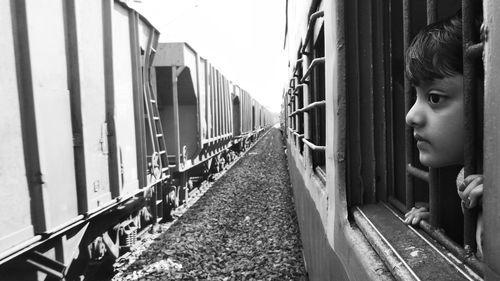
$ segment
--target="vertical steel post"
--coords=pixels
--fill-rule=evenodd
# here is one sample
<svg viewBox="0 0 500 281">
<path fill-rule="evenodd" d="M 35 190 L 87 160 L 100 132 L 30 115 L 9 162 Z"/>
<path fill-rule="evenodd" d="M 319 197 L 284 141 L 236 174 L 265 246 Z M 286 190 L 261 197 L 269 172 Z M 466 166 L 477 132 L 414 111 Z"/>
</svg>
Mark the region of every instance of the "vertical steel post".
<svg viewBox="0 0 500 281">
<path fill-rule="evenodd" d="M 403 0 L 403 39 L 404 53 L 408 49 L 410 41 L 410 0 Z M 412 128 L 406 125 L 405 130 L 405 148 L 406 164 L 413 164 L 413 151 L 412 153 L 413 132 Z M 406 171 L 406 180 L 405 184 L 406 188 L 406 209 L 409 210 L 415 205 L 414 198 L 414 192 L 413 177 Z M 405 75 L 404 82 L 405 112 L 409 111 L 412 105 L 411 94 L 411 89 L 410 82 Z"/>
<path fill-rule="evenodd" d="M 431 24 L 437 21 L 437 1 L 435 0 L 427 0 L 426 4 L 427 16 L 427 24 Z"/>
<path fill-rule="evenodd" d="M 473 45 L 474 35 L 474 6 L 471 0 L 462 0 L 463 42 L 463 55 L 464 53 L 463 65 L 464 89 L 463 87 L 464 110 L 465 141 L 464 152 L 464 178 L 477 172 L 478 154 L 476 137 L 477 131 L 476 125 L 477 111 L 477 104 L 474 95 L 480 93 L 475 93 L 475 82 L 477 78 L 476 72 L 474 68 L 474 58 L 466 55 L 468 47 Z M 472 255 L 476 250 L 475 232 L 476 228 L 477 211 L 464 208 L 464 246 L 467 255 Z"/>
<path fill-rule="evenodd" d="M 429 180 L 428 184 L 429 188 L 429 209 L 431 217 L 430 218 L 430 224 L 435 227 L 440 227 L 441 223 L 441 212 L 439 209 L 440 204 L 439 180 L 439 169 L 429 168 Z M 426 6 L 427 14 L 427 24 L 431 24 L 437 21 L 437 0 L 427 0 Z"/>
</svg>

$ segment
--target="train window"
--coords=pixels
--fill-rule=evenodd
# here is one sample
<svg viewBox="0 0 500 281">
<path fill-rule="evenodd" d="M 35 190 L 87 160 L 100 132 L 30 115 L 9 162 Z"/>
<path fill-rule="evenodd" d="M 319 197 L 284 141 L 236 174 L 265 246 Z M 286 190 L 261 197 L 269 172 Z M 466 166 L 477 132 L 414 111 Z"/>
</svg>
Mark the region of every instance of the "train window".
<svg viewBox="0 0 500 281">
<path fill-rule="evenodd" d="M 299 148 L 299 152 L 303 155 L 304 149 L 304 144 L 303 140 L 304 134 L 304 112 L 297 112 L 298 124 L 298 128 L 297 135 Z M 302 109 L 304 106 L 304 94 L 303 87 L 296 85 L 293 93 L 294 93 L 298 102 L 298 106 L 297 109 Z M 301 58 L 302 54 L 299 52 L 297 60 L 299 62 L 296 66 L 294 75 L 299 78 L 303 77 L 303 70 L 301 62 L 302 62 Z M 294 79 L 294 83 L 298 84 L 296 81 L 299 79 Z M 301 44 L 299 48 L 301 50 Z"/>
<path fill-rule="evenodd" d="M 429 211 L 429 220 L 420 222 L 420 228 L 478 273 L 483 265 L 472 256 L 476 252 L 475 233 L 477 210 L 462 212 L 461 200 L 456 191 L 456 177 L 463 166 L 453 166 L 431 170 L 419 163 L 419 153 L 414 140 L 413 129 L 405 124 L 405 115 L 414 103 L 413 87 L 404 75 L 404 52 L 417 32 L 426 25 L 456 14 L 462 6 L 468 8 L 462 11 L 463 17 L 464 46 L 474 46 L 464 50 L 464 86 L 466 126 L 464 174 L 482 173 L 482 113 L 483 85 L 481 56 L 482 50 L 479 35 L 479 27 L 481 20 L 481 1 L 463 4 L 459 1 L 407 1 L 388 1 L 376 7 L 358 2 L 346 2 L 345 32 L 346 36 L 346 77 L 350 78 L 347 82 L 347 155 L 349 160 L 348 169 L 348 203 L 352 206 L 367 206 L 359 209 L 368 213 L 375 213 L 374 204 L 383 206 L 402 216 L 412 208 L 423 206 Z"/>
<path fill-rule="evenodd" d="M 311 15 L 305 40 L 303 44 L 299 48 L 299 57 L 302 55 L 297 61 L 294 71 L 295 76 L 293 86 L 295 97 L 299 98 L 298 109 L 290 115 L 298 117 L 296 120 L 300 123 L 296 137 L 300 138 L 301 152 L 306 151 L 307 159 L 311 162 L 312 167 L 323 183 L 326 181 L 325 166 L 325 93 L 324 42 L 323 11 L 317 11 Z"/>
<path fill-rule="evenodd" d="M 311 83 L 309 98 L 309 105 L 317 104 L 318 106 L 316 106 L 309 111 L 309 126 L 311 139 L 318 146 L 325 146 L 325 107 L 318 105 L 324 104 L 325 98 L 325 69 L 323 65 L 314 68 L 310 83 Z M 311 61 L 324 59 L 324 30 L 322 26 L 313 45 L 313 50 L 310 55 L 313 60 Z M 325 154 L 324 150 L 318 149 L 313 149 L 312 158 L 313 166 L 318 168 L 320 173 L 325 171 Z"/>
</svg>

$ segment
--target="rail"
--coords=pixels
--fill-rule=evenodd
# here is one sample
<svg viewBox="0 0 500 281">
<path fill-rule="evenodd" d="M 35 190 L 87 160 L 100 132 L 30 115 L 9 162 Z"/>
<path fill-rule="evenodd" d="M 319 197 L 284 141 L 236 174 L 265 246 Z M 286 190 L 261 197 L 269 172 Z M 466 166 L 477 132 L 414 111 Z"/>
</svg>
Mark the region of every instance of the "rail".
<svg viewBox="0 0 500 281">
<path fill-rule="evenodd" d="M 307 33 L 303 45 L 301 49 L 301 53 L 304 54 L 306 53 L 305 50 L 312 35 L 314 28 L 313 28 L 315 24 L 317 19 L 324 16 L 324 11 L 317 11 L 310 16 Z"/>
<path fill-rule="evenodd" d="M 308 105 L 307 106 L 302 108 L 295 111 L 290 114 L 289 113 L 289 117 L 291 117 L 299 113 L 300 113 L 311 110 L 312 109 L 321 106 L 325 106 L 326 103 L 325 100 L 320 101 L 314 102 Z"/>
<path fill-rule="evenodd" d="M 303 77 L 301 78 L 300 83 L 305 83 L 307 78 L 311 75 L 312 71 L 316 66 L 324 63 L 325 61 L 325 57 L 318 57 L 320 58 L 315 58 L 311 63 L 307 70 L 306 71 Z"/>
<path fill-rule="evenodd" d="M 309 148 L 315 151 L 324 151 L 326 150 L 326 146 L 319 146 L 315 144 L 314 144 L 308 140 L 304 138 L 303 141 Z"/>
</svg>

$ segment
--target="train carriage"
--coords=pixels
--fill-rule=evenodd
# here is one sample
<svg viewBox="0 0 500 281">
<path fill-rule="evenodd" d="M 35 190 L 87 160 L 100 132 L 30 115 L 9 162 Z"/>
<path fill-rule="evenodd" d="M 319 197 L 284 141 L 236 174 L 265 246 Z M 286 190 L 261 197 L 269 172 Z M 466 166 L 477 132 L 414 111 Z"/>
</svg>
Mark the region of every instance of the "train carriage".
<svg viewBox="0 0 500 281">
<path fill-rule="evenodd" d="M 112 269 L 112 262 L 134 244 L 138 235 L 159 222 L 171 219 L 170 211 L 187 198 L 186 188 L 193 178 L 199 182 L 208 176 L 209 163 L 219 171 L 233 155 L 230 150 L 242 140 L 233 133 L 234 125 L 233 96 L 240 96 L 239 119 L 242 123 L 238 134 L 254 135 L 269 124 L 268 111 L 251 98 L 249 94 L 232 82 L 185 43 L 158 44 L 159 32 L 150 22 L 122 1 L 45 1 L 24 0 L 20 1 L 3 1 L 0 5 L 2 27 L 1 48 L 6 52 L 2 59 L 0 86 L 2 93 L 0 131 L 2 135 L 0 167 L 0 195 L 3 226 L 0 231 L 0 275 L 3 280 L 90 280 L 99 271 Z M 260 120 L 252 122 L 252 106 L 259 108 Z"/>
<path fill-rule="evenodd" d="M 167 180 L 168 170 L 155 179 L 147 181 L 149 156 L 156 145 L 148 143 L 146 136 L 148 118 L 144 119 L 144 98 L 150 79 L 148 72 L 153 57 L 151 51 L 157 43 L 159 33 L 146 19 L 119 1 L 91 1 L 84 4 L 77 1 L 3 1 L 2 5 L 3 33 L 1 44 L 8 53 L 2 60 L 2 91 L 5 95 L 2 112 L 4 116 L 1 127 L 3 156 L 1 162 L 3 226 L 0 237 L 1 276 L 21 280 L 56 278 L 82 274 L 85 268 L 78 268 L 78 262 L 96 257 L 85 256 L 87 245 L 126 219 L 136 210 L 135 215 L 144 203 L 143 192 Z M 117 247 L 120 242 L 114 237 L 110 246 Z M 118 206 L 128 211 L 116 212 Z M 25 270 L 18 270 L 27 264 L 31 265 Z"/>
<path fill-rule="evenodd" d="M 285 125 L 289 166 L 308 272 L 311 280 L 499 280 L 500 265 L 497 253 L 500 248 L 498 234 L 498 189 L 494 188 L 498 180 L 498 156 L 496 81 L 497 20 L 498 10 L 491 1 L 386 1 L 376 4 L 369 1 L 288 1 L 285 47 L 289 60 L 289 78 L 284 89 L 283 121 Z M 420 164 L 411 129 L 405 126 L 405 115 L 413 102 L 411 85 L 404 76 L 403 55 L 415 33 L 426 25 L 455 14 L 460 8 L 463 16 L 464 80 L 466 143 L 464 154 L 466 174 L 484 174 L 483 218 L 486 226 L 484 232 L 483 259 L 476 257 L 475 232 L 477 209 L 462 211 L 455 181 L 461 166 L 433 169 L 428 169 Z M 420 201 L 429 204 L 430 221 L 422 221 L 417 228 L 403 224 L 404 214 Z"/>
</svg>

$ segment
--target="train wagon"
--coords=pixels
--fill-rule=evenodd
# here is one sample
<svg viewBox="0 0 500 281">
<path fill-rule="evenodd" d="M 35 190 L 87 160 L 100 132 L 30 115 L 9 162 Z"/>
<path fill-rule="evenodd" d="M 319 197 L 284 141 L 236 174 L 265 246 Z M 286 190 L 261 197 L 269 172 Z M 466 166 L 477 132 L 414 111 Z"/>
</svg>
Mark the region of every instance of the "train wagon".
<svg viewBox="0 0 500 281">
<path fill-rule="evenodd" d="M 144 97 L 148 93 L 149 76 L 147 72 L 151 64 L 159 33 L 147 20 L 121 2 L 115 1 L 92 1 L 91 2 L 62 1 L 2 1 L 2 35 L 0 43 L 6 55 L 2 57 L 2 103 L 0 177 L 2 181 L 0 196 L 3 226 L 0 231 L 0 276 L 9 280 L 42 280 L 46 278 L 74 278 L 85 273 L 85 262 L 102 259 L 101 253 L 87 254 L 97 239 L 114 249 L 113 254 L 118 254 L 120 246 L 126 246 L 118 239 L 133 238 L 139 226 L 131 217 L 137 218 L 146 201 L 143 192 L 159 188 L 168 177 L 168 170 L 155 174 L 146 167 L 152 166 L 151 157 L 156 146 L 146 140 L 147 124 L 152 120 L 144 118 Z M 114 228 L 116 233 L 126 227 L 130 237 L 108 236 L 108 230 Z"/>
<path fill-rule="evenodd" d="M 163 130 L 168 133 L 166 138 L 169 164 L 172 169 L 173 188 L 170 192 L 175 192 L 176 205 L 186 201 L 189 193 L 198 182 L 207 177 L 209 171 L 219 171 L 235 157 L 235 153 L 255 139 L 255 135 L 266 125 L 265 120 L 259 116 L 268 112 L 260 110 L 260 105 L 245 91 L 228 79 L 206 59 L 201 56 L 188 44 L 184 42 L 168 42 L 159 44 L 154 64 L 159 113 Z M 252 115 L 251 107 L 258 107 L 257 117 Z"/>
<path fill-rule="evenodd" d="M 288 57 L 288 77 L 283 91 L 284 106 L 282 110 L 290 172 L 307 269 L 311 280 L 500 280 L 500 237 L 497 233 L 500 228 L 498 174 L 499 163 L 498 110 L 498 86 L 499 10 L 494 1 L 451 0 L 443 1 L 386 1 L 379 3 L 368 1 L 306 1 L 288 0 L 286 11 L 285 50 Z M 414 89 L 405 75 L 404 55 L 413 38 L 423 26 L 454 16 L 461 18 L 463 57 L 463 101 L 465 134 L 463 164 L 440 168 L 428 168 L 421 164 L 412 128 L 405 124 L 405 116 L 415 101 Z M 463 166 L 465 175 L 480 174 L 484 176 L 484 192 L 481 207 L 463 208 L 457 189 L 462 181 L 457 175 Z M 428 218 L 415 225 L 404 224 L 405 214 L 420 204 L 429 212 Z M 481 236 L 476 237 L 476 227 L 480 216 L 485 226 Z M 482 237 L 482 246 L 475 243 Z M 437 101 L 429 96 L 428 103 Z"/>
</svg>

